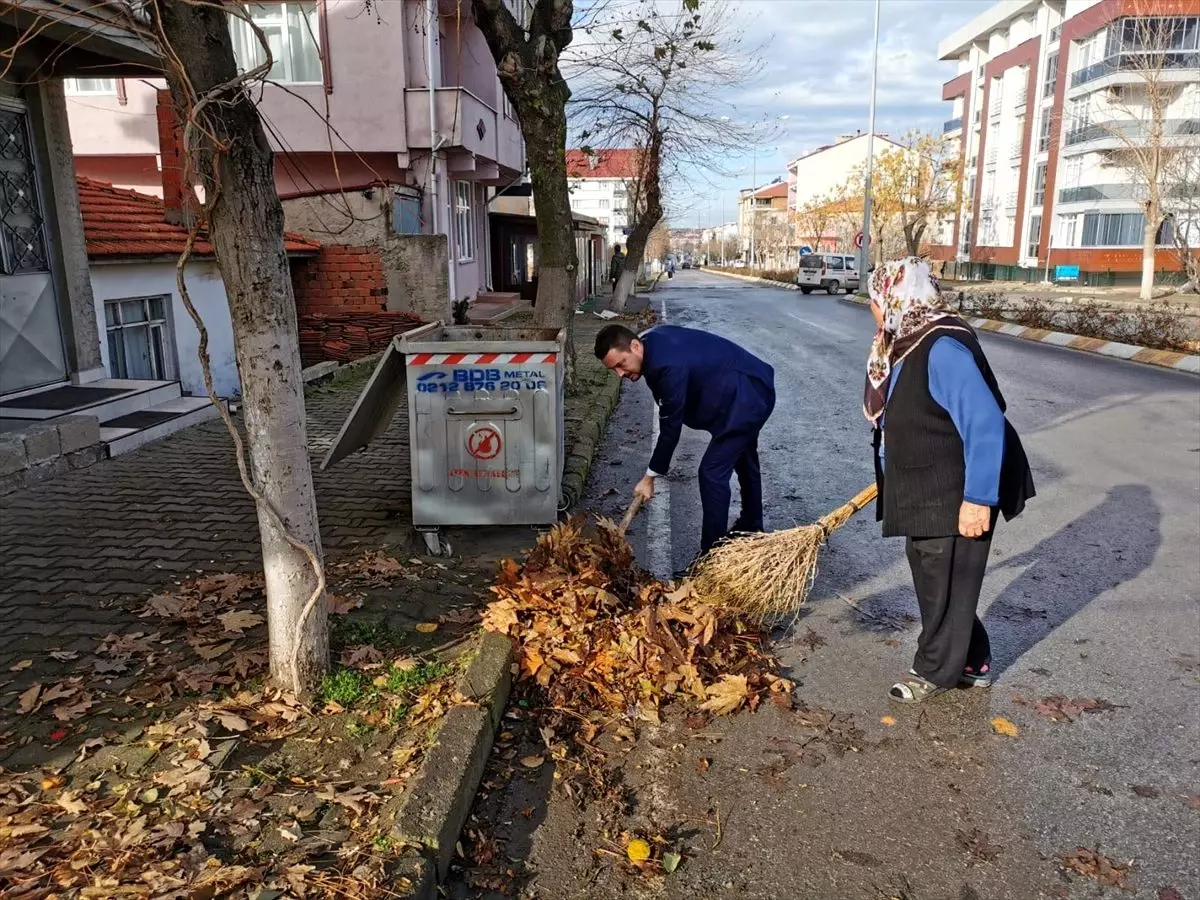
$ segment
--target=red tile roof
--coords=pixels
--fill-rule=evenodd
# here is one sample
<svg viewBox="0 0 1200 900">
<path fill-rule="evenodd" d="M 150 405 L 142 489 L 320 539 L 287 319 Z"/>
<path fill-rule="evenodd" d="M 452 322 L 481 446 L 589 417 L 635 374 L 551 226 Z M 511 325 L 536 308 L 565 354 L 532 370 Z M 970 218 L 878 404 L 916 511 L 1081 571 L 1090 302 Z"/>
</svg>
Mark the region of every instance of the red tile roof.
<svg viewBox="0 0 1200 900">
<path fill-rule="evenodd" d="M 754 194 L 758 198 L 769 199 L 774 198 L 787 197 L 788 193 L 788 186 L 786 182 L 780 182 L 760 189 Z"/>
<path fill-rule="evenodd" d="M 184 249 L 189 229 L 166 222 L 164 202 L 158 198 L 77 175 L 77 183 L 88 258 L 103 257 L 156 256 L 181 253 Z M 293 233 L 285 233 L 285 247 L 288 253 L 314 253 L 320 250 L 320 244 Z M 193 248 L 193 254 L 204 256 L 214 254 L 205 229 L 201 229 Z"/>
<path fill-rule="evenodd" d="M 633 149 L 608 149 L 596 150 L 590 155 L 579 149 L 568 149 L 566 153 L 567 171 L 569 178 L 611 178 L 634 179 L 638 174 L 638 159 L 640 151 Z"/>
</svg>

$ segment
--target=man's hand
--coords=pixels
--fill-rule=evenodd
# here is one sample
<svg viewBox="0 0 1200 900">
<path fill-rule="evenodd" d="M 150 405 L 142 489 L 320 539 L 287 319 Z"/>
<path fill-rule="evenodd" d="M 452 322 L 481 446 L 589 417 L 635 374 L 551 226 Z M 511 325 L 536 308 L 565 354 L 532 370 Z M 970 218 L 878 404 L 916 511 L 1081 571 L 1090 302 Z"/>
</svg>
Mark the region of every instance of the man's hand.
<svg viewBox="0 0 1200 900">
<path fill-rule="evenodd" d="M 654 496 L 655 490 L 654 486 L 655 482 L 654 476 L 646 475 L 635 485 L 634 491 L 634 495 L 642 500 L 644 503 L 650 501 Z"/>
<path fill-rule="evenodd" d="M 989 530 L 991 521 L 991 509 L 987 506 L 975 504 L 964 500 L 960 507 L 959 522 L 959 531 L 962 536 L 968 538 L 974 538 L 981 537 Z"/>
</svg>

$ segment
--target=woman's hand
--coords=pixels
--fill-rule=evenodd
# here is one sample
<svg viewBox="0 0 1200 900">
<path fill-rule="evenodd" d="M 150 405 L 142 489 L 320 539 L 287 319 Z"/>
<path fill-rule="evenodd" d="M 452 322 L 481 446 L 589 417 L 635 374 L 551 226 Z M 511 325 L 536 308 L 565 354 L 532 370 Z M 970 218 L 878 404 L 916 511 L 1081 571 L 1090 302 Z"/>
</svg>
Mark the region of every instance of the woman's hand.
<svg viewBox="0 0 1200 900">
<path fill-rule="evenodd" d="M 645 475 L 635 486 L 633 494 L 644 502 L 648 502 L 653 498 L 655 491 L 655 480 L 653 476 L 649 475 Z"/>
<path fill-rule="evenodd" d="M 959 522 L 959 531 L 962 536 L 968 538 L 975 538 L 983 536 L 990 529 L 991 517 L 991 509 L 987 506 L 975 504 L 964 500 L 960 507 Z"/>
</svg>

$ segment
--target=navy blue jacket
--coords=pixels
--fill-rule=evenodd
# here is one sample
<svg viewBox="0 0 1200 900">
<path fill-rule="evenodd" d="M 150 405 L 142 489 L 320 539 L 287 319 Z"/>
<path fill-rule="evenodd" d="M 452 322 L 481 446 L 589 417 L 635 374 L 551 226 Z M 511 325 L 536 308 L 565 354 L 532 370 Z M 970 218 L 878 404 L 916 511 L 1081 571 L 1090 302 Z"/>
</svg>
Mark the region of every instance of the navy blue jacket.
<svg viewBox="0 0 1200 900">
<path fill-rule="evenodd" d="M 641 372 L 659 406 L 660 434 L 648 467 L 655 473 L 666 474 L 684 426 L 716 435 L 749 427 L 761 427 L 761 421 L 748 421 L 753 415 L 744 402 L 747 387 L 752 387 L 754 396 L 773 395 L 773 370 L 771 366 L 729 340 L 704 331 L 676 326 L 663 325 L 652 329 L 640 338 L 645 349 Z"/>
</svg>

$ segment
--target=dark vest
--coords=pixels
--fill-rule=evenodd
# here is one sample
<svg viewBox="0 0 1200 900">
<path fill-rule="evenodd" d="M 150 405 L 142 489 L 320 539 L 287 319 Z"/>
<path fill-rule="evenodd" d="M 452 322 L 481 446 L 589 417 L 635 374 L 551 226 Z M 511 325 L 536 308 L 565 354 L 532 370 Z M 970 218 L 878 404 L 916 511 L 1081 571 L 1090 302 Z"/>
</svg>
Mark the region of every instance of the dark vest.
<svg viewBox="0 0 1200 900">
<path fill-rule="evenodd" d="M 964 445 L 950 414 L 933 399 L 929 387 L 928 360 L 931 348 L 940 336 L 951 337 L 969 348 L 1002 413 L 1007 405 L 989 364 L 974 334 L 960 330 L 941 330 L 928 336 L 906 357 L 886 407 L 886 451 L 882 471 L 879 462 L 877 431 L 875 460 L 879 494 L 876 517 L 883 522 L 883 536 L 940 537 L 957 534 L 959 511 L 963 498 L 965 479 Z M 999 511 L 1008 519 L 1016 517 L 1035 493 L 1031 472 L 1020 438 L 1006 420 L 1004 454 L 1000 478 Z"/>
</svg>

